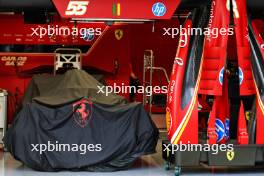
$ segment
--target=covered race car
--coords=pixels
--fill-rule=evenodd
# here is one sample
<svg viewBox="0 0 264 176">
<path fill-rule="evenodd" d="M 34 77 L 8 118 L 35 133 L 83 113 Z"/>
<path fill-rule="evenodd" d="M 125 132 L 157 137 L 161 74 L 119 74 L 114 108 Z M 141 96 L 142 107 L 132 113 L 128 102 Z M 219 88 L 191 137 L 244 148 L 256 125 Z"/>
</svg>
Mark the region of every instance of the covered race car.
<svg viewBox="0 0 264 176">
<path fill-rule="evenodd" d="M 71 170 L 104 171 L 112 171 L 125 169 L 132 165 L 135 160 L 142 155 L 154 153 L 158 138 L 158 130 L 141 104 L 137 103 L 126 104 L 123 98 L 113 94 L 108 96 L 98 94 L 97 86 L 101 84 L 85 72 L 78 70 L 71 70 L 64 74 L 53 77 L 47 76 L 40 76 L 33 78 L 25 95 L 23 106 L 4 139 L 5 146 L 14 157 L 28 166 L 34 169 L 42 171 L 56 171 L 64 169 Z"/>
</svg>

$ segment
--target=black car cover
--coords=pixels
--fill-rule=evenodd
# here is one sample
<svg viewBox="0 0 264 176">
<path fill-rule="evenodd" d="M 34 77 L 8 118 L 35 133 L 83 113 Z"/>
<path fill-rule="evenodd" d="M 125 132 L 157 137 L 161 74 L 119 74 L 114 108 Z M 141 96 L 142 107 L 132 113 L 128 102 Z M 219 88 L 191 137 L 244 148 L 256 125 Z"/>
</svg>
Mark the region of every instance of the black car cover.
<svg viewBox="0 0 264 176">
<path fill-rule="evenodd" d="M 81 99 L 54 106 L 35 101 L 26 103 L 16 117 L 12 125 L 9 129 L 4 139 L 4 143 L 6 148 L 15 158 L 30 167 L 37 170 L 44 171 L 73 170 L 102 171 L 112 171 L 125 169 L 131 166 L 136 159 L 142 155 L 154 153 L 158 138 L 158 130 L 141 103 L 122 104 L 116 105 L 104 104 L 100 104 L 87 98 L 79 98 Z"/>
</svg>

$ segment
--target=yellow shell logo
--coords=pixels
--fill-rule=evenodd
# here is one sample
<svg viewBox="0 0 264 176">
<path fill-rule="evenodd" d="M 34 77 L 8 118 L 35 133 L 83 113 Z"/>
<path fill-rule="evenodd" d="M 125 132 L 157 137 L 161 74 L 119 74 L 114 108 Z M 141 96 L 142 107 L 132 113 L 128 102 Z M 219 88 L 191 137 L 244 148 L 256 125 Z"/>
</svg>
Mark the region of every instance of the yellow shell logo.
<svg viewBox="0 0 264 176">
<path fill-rule="evenodd" d="M 235 156 L 235 152 L 233 151 L 227 151 L 226 156 L 229 161 L 232 161 L 233 160 Z"/>
</svg>

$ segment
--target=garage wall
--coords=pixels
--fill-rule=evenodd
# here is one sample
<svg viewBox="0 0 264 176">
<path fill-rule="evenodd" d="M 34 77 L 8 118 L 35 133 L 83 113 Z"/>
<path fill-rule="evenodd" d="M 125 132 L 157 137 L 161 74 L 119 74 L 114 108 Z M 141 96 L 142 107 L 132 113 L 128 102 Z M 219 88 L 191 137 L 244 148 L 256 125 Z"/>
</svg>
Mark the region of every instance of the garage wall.
<svg viewBox="0 0 264 176">
<path fill-rule="evenodd" d="M 155 60 L 155 66 L 165 67 L 169 76 L 175 55 L 178 42 L 178 38 L 173 39 L 169 36 L 163 36 L 164 31 L 163 28 L 172 27 L 178 27 L 178 20 L 167 20 L 169 21 L 155 22 L 153 32 L 153 23 L 149 22 L 145 24 L 113 25 L 109 27 L 99 40 L 88 52 L 83 58 L 83 65 L 96 67 L 110 73 L 106 78 L 106 82 L 112 86 L 115 82 L 119 85 L 122 83 L 129 86 L 129 77 L 131 72 L 129 64 L 131 63 L 133 70 L 142 82 L 143 58 L 144 50 L 149 49 L 154 50 Z M 0 87 L 8 90 L 12 96 L 10 96 L 9 117 L 9 122 L 13 120 L 12 115 L 14 111 L 15 102 L 21 100 L 24 92 L 31 78 L 21 77 L 16 73 L 14 66 L 3 66 L 4 62 L 2 62 L 0 74 Z M 23 67 L 19 67 L 19 71 L 43 65 L 50 65 L 53 61 L 53 57 L 46 55 L 42 56 L 38 55 L 26 61 Z M 154 82 L 157 85 L 166 85 L 164 74 L 156 74 Z M 121 38 L 117 40 L 116 31 L 121 30 L 123 34 Z M 115 61 L 118 60 L 118 70 L 115 69 Z M 129 94 L 124 94 L 122 95 L 128 98 Z"/>
<path fill-rule="evenodd" d="M 167 71 L 167 73 L 170 77 L 170 74 L 176 53 L 178 42 L 178 35 L 176 38 L 172 38 L 168 35 L 164 35 L 164 28 L 172 28 L 179 27 L 179 22 L 175 19 L 173 20 L 159 21 L 154 23 L 150 22 L 150 23 L 143 26 L 139 24 L 130 26 L 131 34 L 131 58 L 133 66 L 133 69 L 137 76 L 142 80 L 143 70 L 143 62 L 144 50 L 153 50 L 154 54 L 154 65 L 158 67 L 164 67 Z M 167 85 L 164 75 L 158 72 L 156 72 L 154 77 L 159 79 L 154 79 L 154 83 L 158 85 L 162 84 L 163 85 Z"/>
</svg>

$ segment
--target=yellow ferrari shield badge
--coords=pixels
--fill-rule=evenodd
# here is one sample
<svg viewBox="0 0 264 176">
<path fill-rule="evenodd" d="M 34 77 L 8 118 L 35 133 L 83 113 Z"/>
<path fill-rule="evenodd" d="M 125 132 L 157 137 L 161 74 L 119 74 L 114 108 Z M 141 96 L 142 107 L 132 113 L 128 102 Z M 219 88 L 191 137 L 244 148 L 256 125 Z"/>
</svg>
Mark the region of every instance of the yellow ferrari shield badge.
<svg viewBox="0 0 264 176">
<path fill-rule="evenodd" d="M 227 151 L 226 156 L 229 161 L 232 161 L 233 160 L 235 156 L 235 152 L 233 150 L 231 151 Z"/>
<path fill-rule="evenodd" d="M 123 36 L 123 30 L 119 29 L 116 29 L 115 32 L 115 36 L 117 40 L 121 40 Z"/>
</svg>

